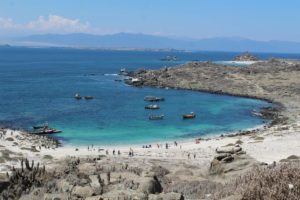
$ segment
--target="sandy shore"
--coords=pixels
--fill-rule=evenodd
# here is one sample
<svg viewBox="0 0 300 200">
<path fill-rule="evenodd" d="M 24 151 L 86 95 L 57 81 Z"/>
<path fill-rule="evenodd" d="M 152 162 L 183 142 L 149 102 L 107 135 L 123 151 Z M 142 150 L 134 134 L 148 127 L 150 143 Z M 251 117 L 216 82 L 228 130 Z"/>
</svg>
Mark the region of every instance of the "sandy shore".
<svg viewBox="0 0 300 200">
<path fill-rule="evenodd" d="M 216 148 L 232 144 L 236 144 L 237 140 L 242 141 L 241 147 L 252 157 L 259 162 L 270 163 L 277 162 L 292 155 L 300 155 L 300 123 L 292 123 L 284 126 L 279 125 L 268 128 L 261 128 L 247 135 L 228 137 L 226 136 L 200 140 L 197 145 L 194 139 L 183 141 L 178 141 L 177 147 L 174 143 L 168 143 L 168 149 L 166 149 L 165 143 L 160 143 L 159 149 L 157 144 L 151 144 L 151 148 L 142 148 L 141 145 L 123 146 L 79 146 L 65 145 L 57 148 L 54 146 L 49 147 L 41 146 L 46 143 L 37 136 L 34 140 L 25 133 L 21 131 L 16 131 L 5 128 L 6 134 L 0 140 L 0 148 L 1 152 L 7 150 L 11 151 L 11 157 L 23 157 L 43 163 L 46 160 L 42 159 L 50 155 L 54 159 L 62 159 L 68 156 L 82 157 L 89 156 L 106 155 L 116 157 L 128 157 L 130 149 L 134 152 L 134 157 L 139 158 L 143 158 L 169 160 L 190 160 L 194 163 L 193 157 L 196 155 L 197 163 L 207 166 L 216 154 Z M 0 172 L 10 171 L 11 166 L 19 166 L 19 160 L 12 159 L 12 160 L 0 163 Z M 117 155 L 119 150 L 122 155 Z M 115 155 L 112 154 L 115 149 Z M 190 153 L 190 159 L 188 156 Z"/>
</svg>

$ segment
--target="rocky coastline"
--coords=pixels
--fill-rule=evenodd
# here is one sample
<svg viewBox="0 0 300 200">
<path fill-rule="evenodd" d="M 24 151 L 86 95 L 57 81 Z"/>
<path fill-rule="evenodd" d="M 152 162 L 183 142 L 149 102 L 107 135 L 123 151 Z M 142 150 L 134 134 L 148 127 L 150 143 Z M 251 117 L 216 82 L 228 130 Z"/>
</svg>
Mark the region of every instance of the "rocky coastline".
<svg viewBox="0 0 300 200">
<path fill-rule="evenodd" d="M 146 70 L 142 69 L 129 73 L 130 77 L 139 81 L 131 82 L 130 79 L 125 83 L 138 87 L 150 87 L 167 88 L 189 90 L 212 93 L 215 94 L 235 96 L 247 98 L 252 98 L 266 101 L 274 105 L 273 109 L 267 108 L 263 108 L 261 114 L 269 118 L 271 117 L 276 124 L 283 123 L 287 120 L 295 120 L 296 117 L 291 115 L 294 109 L 300 110 L 295 98 L 300 95 L 298 86 L 299 82 L 297 75 L 300 70 L 300 61 L 287 62 L 283 60 L 272 60 L 258 62 L 245 67 L 239 67 L 215 64 L 208 62 L 194 62 L 169 68 L 165 67 L 158 70 Z"/>
</svg>

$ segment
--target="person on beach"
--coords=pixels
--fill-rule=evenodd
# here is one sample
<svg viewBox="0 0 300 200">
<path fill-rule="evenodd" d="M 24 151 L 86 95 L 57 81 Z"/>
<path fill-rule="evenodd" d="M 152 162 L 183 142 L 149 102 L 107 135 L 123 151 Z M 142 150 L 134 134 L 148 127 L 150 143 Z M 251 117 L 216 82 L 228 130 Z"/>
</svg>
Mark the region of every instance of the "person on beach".
<svg viewBox="0 0 300 200">
<path fill-rule="evenodd" d="M 177 147 L 178 144 L 175 140 L 174 145 Z"/>
<path fill-rule="evenodd" d="M 196 159 L 196 154 L 194 154 L 194 159 Z"/>
<path fill-rule="evenodd" d="M 121 153 L 119 149 L 118 151 L 118 155 L 121 155 Z"/>
<path fill-rule="evenodd" d="M 190 159 L 190 153 L 188 153 L 188 159 Z"/>
<path fill-rule="evenodd" d="M 115 155 L 115 148 L 113 151 L 113 155 Z"/>
<path fill-rule="evenodd" d="M 166 143 L 165 147 L 166 145 L 166 149 L 168 149 L 168 143 Z"/>
</svg>

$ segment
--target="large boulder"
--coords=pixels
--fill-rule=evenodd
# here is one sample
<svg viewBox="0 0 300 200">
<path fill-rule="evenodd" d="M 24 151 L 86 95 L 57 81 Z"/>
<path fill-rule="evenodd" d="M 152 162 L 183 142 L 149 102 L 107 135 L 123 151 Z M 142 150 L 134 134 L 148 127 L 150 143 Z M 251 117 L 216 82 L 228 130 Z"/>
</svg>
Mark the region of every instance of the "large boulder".
<svg viewBox="0 0 300 200">
<path fill-rule="evenodd" d="M 72 195 L 76 196 L 77 197 L 84 198 L 92 196 L 94 194 L 94 190 L 89 186 L 83 186 L 85 187 L 79 186 L 75 186 L 72 191 Z"/>
<path fill-rule="evenodd" d="M 90 175 L 95 174 L 96 168 L 96 167 L 95 163 L 84 163 L 82 164 L 81 164 L 78 166 L 79 172 Z"/>
<path fill-rule="evenodd" d="M 63 179 L 61 180 L 57 183 L 58 188 L 60 188 L 62 192 L 66 193 L 72 191 L 72 190 L 74 186 L 70 184 L 67 180 Z"/>
<path fill-rule="evenodd" d="M 238 152 L 242 150 L 243 149 L 239 146 L 227 146 L 223 147 L 218 147 L 216 150 L 216 152 L 220 154 L 221 153 L 228 153 L 233 154 Z"/>
<path fill-rule="evenodd" d="M 44 196 L 44 200 L 67 200 L 69 199 L 67 194 L 66 193 L 64 194 L 54 194 L 46 193 Z"/>
<path fill-rule="evenodd" d="M 149 199 L 147 200 L 184 200 L 184 198 L 182 194 L 178 193 L 170 192 L 172 193 L 161 194 L 157 195 L 151 194 L 149 195 Z"/>
<path fill-rule="evenodd" d="M 147 195 L 141 192 L 140 192 L 133 190 L 128 189 L 124 190 L 116 190 L 108 192 L 102 195 L 86 198 L 86 200 L 102 200 L 100 199 L 107 200 L 129 200 L 127 199 L 136 200 L 148 200 L 148 199 Z"/>
<path fill-rule="evenodd" d="M 139 191 L 144 192 L 142 193 L 152 194 L 161 193 L 163 188 L 162 187 L 156 176 L 155 176 L 151 178 L 146 177 L 142 180 L 139 187 Z"/>
</svg>

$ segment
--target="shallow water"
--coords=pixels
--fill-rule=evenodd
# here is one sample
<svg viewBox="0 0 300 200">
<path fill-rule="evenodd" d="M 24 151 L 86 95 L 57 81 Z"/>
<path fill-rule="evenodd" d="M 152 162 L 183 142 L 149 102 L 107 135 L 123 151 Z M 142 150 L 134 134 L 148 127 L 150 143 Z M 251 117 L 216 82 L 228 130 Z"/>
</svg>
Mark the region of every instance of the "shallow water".
<svg viewBox="0 0 300 200">
<path fill-rule="evenodd" d="M 263 120 L 252 115 L 251 112 L 269 104 L 263 101 L 229 96 L 225 96 L 198 92 L 149 88 L 136 88 L 114 81 L 120 77 L 115 75 L 121 67 L 125 67 L 131 70 L 143 67 L 156 69 L 166 65 L 169 66 L 195 60 L 229 60 L 236 54 L 212 52 L 193 53 L 179 52 L 174 53 L 166 52 L 143 52 L 52 49 L 0 48 L 0 121 L 9 125 L 29 129 L 33 125 L 39 124 L 47 121 L 51 126 L 63 130 L 63 133 L 54 135 L 66 143 L 79 145 L 88 144 L 136 144 L 167 140 L 175 140 L 198 137 L 204 135 L 225 133 L 253 127 L 262 124 Z M 144 106 L 148 104 L 143 100 L 146 95 L 163 96 L 167 100 L 158 103 L 162 109 L 154 111 L 145 110 Z M 181 115 L 192 111 L 197 112 L 197 118 L 192 120 L 182 120 Z M 73 97 L 75 93 L 94 96 L 94 100 L 75 100 Z M 166 119 L 159 121 L 148 121 L 149 114 L 164 114 Z M 180 61 L 172 62 L 161 61 L 160 58 L 170 54 L 179 57 Z"/>
</svg>

